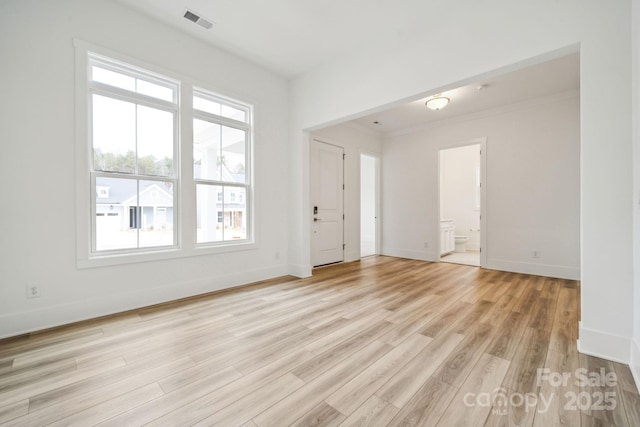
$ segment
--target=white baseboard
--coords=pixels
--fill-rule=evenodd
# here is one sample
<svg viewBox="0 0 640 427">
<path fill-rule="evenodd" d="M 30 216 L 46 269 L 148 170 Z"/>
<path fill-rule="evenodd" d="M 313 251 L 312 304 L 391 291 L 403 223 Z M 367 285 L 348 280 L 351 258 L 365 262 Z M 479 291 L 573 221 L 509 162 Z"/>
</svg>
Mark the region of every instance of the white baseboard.
<svg viewBox="0 0 640 427">
<path fill-rule="evenodd" d="M 292 276 L 300 278 L 304 278 L 311 277 L 312 275 L 312 266 L 310 265 L 304 265 L 290 264 L 288 267 L 288 274 L 292 275 Z"/>
<path fill-rule="evenodd" d="M 486 268 L 496 270 L 535 275 L 557 278 L 575 280 L 580 280 L 580 268 L 576 267 L 556 265 L 539 264 L 496 259 L 490 258 L 487 262 Z"/>
<path fill-rule="evenodd" d="M 480 245 L 476 243 L 467 243 L 466 246 L 466 250 L 468 251 L 479 252 L 480 250 Z"/>
<path fill-rule="evenodd" d="M 23 312 L 0 315 L 0 339 L 19 335 L 112 314 L 207 293 L 286 275 L 287 271 L 285 265 L 246 271 L 205 279 L 177 283 L 172 285 L 154 289 L 146 289 L 64 304 Z"/>
<path fill-rule="evenodd" d="M 632 339 L 631 341 L 630 358 L 629 366 L 637 388 L 640 393 L 640 347 L 636 341 Z"/>
<path fill-rule="evenodd" d="M 574 280 L 580 280 L 580 269 L 577 267 L 561 266 L 519 262 L 495 259 L 488 259 L 486 268 L 503 271 L 535 275 Z M 432 251 L 417 251 L 386 247 L 382 249 L 382 255 L 435 262 L 439 260 L 438 255 Z"/>
<path fill-rule="evenodd" d="M 629 364 L 631 355 L 630 348 L 631 341 L 627 338 L 618 336 L 584 327 L 581 321 L 579 323 L 579 338 L 577 342 L 578 351 L 585 354 L 625 364 Z"/>
<path fill-rule="evenodd" d="M 411 259 L 434 262 L 438 260 L 437 256 L 434 252 L 430 251 L 416 251 L 406 250 L 394 248 L 382 248 L 382 255 L 395 257 L 402 258 Z"/>
<path fill-rule="evenodd" d="M 359 249 L 358 251 L 351 251 L 345 252 L 345 262 L 349 262 L 358 260 L 361 258 Z"/>
</svg>

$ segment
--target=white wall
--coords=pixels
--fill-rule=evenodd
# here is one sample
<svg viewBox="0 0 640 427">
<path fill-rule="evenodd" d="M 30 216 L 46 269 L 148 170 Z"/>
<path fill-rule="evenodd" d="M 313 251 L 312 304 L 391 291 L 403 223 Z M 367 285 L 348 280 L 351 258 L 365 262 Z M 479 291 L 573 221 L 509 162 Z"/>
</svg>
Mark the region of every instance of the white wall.
<svg viewBox="0 0 640 427">
<path fill-rule="evenodd" d="M 438 19 L 430 21 L 422 33 L 401 33 L 386 46 L 370 46 L 359 53 L 338 59 L 298 78 L 292 83 L 291 128 L 292 177 L 291 181 L 292 213 L 290 244 L 290 271 L 309 275 L 309 219 L 302 213 L 308 204 L 308 139 L 303 132 L 326 124 L 354 118 L 383 108 L 461 85 L 497 71 L 511 70 L 579 49 L 581 56 L 581 136 L 580 143 L 581 179 L 581 319 L 579 347 L 581 351 L 628 362 L 633 325 L 632 159 L 631 128 L 631 0 L 604 2 L 597 0 L 543 0 L 532 2 L 515 2 L 508 0 L 492 0 L 488 2 L 464 2 L 464 7 L 439 6 Z M 420 167 L 415 158 L 409 167 Z M 436 57 L 438 66 L 433 66 Z"/>
<path fill-rule="evenodd" d="M 382 149 L 381 136 L 354 123 L 347 123 L 339 125 L 327 127 L 313 132 L 313 137 L 337 146 L 343 147 L 345 154 L 344 174 L 345 188 L 344 200 L 345 220 L 344 226 L 345 250 L 345 261 L 352 261 L 360 258 L 360 153 L 366 153 L 380 156 Z M 304 212 L 311 212 L 310 205 Z"/>
<path fill-rule="evenodd" d="M 634 324 L 633 337 L 631 345 L 631 367 L 637 385 L 640 385 L 640 256 L 636 255 L 640 253 L 640 0 L 633 0 L 633 11 L 632 15 L 633 31 L 633 44 L 632 57 L 633 71 L 632 75 L 633 81 L 632 93 L 633 97 L 633 141 L 634 185 L 633 191 L 634 199 L 634 254 L 634 296 L 633 300 L 634 312 Z"/>
<path fill-rule="evenodd" d="M 473 250 L 478 251 L 480 247 L 480 216 L 479 193 L 476 189 L 477 185 L 477 175 L 480 164 L 480 145 L 477 144 L 441 150 L 439 167 L 440 173 L 440 219 L 453 219 L 455 223 L 455 236 L 464 236 L 468 238 L 466 245 L 467 250 Z"/>
<path fill-rule="evenodd" d="M 462 142 L 486 136 L 486 181 L 482 183 L 486 196 L 486 246 L 482 248 L 487 257 L 487 268 L 577 279 L 580 271 L 579 208 L 579 100 L 575 92 L 524 103 L 504 109 L 485 112 L 481 115 L 462 117 L 409 133 L 392 135 L 384 139 L 383 162 L 384 220 L 383 227 L 383 254 L 405 256 L 414 253 L 418 259 L 437 260 L 437 247 L 439 227 L 438 200 L 438 157 L 439 149 L 458 145 Z M 539 251 L 541 258 L 531 258 L 534 250 Z"/>
<path fill-rule="evenodd" d="M 285 80 L 222 51 L 213 48 L 112 1 L 104 0 L 61 0 L 57 1 L 5 0 L 0 3 L 0 51 L 3 59 L 0 68 L 0 140 L 3 149 L 0 157 L 0 197 L 0 337 L 6 336 L 276 276 L 287 273 L 288 206 L 288 88 Z M 98 45 L 144 62 L 196 80 L 210 89 L 255 105 L 255 154 L 256 208 L 258 249 L 239 252 L 80 270 L 76 269 L 75 170 L 74 37 Z M 43 295 L 39 298 L 26 300 L 26 283 L 39 283 Z"/>
</svg>

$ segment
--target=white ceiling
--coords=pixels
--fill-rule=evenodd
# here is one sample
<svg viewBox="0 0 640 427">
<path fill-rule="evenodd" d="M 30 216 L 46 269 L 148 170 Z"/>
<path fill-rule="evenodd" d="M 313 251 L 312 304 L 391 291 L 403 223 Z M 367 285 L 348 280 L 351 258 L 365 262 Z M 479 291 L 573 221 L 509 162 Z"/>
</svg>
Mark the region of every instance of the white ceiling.
<svg viewBox="0 0 640 427">
<path fill-rule="evenodd" d="M 377 132 L 385 133 L 408 129 L 457 116 L 465 115 L 521 102 L 558 93 L 578 90 L 580 85 L 579 68 L 579 54 L 576 53 L 491 78 L 484 79 L 440 94 L 451 99 L 450 103 L 442 110 L 432 111 L 425 106 L 426 98 L 357 119 L 355 122 Z"/>
<path fill-rule="evenodd" d="M 443 6 L 427 0 L 403 0 L 401 8 L 396 0 L 226 0 L 116 0 L 218 47 L 238 55 L 289 78 L 297 76 L 319 65 L 363 47 L 381 45 L 400 41 L 417 33 L 427 31 L 425 17 L 432 16 Z M 182 17 L 187 9 L 214 23 L 213 28 L 207 30 Z"/>
<path fill-rule="evenodd" d="M 456 10 L 448 3 L 423 0 L 403 0 L 401 8 L 396 0 L 197 0 L 115 0 L 217 47 L 223 49 L 289 78 L 300 75 L 320 65 L 365 48 L 389 46 L 400 44 L 429 31 L 427 16 L 447 17 Z M 424 106 L 424 99 L 361 118 L 354 121 L 377 132 L 391 132 L 538 97 L 579 88 L 579 55 L 575 54 L 485 80 L 442 93 L 451 98 L 451 103 L 441 111 L 431 111 Z M 210 31 L 182 17 L 187 9 L 214 23 Z M 478 91 L 478 85 L 486 85 L 485 89 Z"/>
</svg>

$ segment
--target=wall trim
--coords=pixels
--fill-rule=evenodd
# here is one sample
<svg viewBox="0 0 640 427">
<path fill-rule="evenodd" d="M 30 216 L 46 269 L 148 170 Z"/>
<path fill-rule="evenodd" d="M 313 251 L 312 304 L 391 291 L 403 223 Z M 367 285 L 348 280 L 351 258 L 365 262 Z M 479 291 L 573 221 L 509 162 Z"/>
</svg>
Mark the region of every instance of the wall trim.
<svg viewBox="0 0 640 427">
<path fill-rule="evenodd" d="M 579 323 L 579 338 L 577 341 L 577 347 L 579 352 L 588 355 L 606 359 L 625 364 L 630 364 L 631 348 L 631 339 L 614 335 L 604 332 L 584 327 L 581 321 Z M 634 379 L 636 378 L 634 373 Z"/>
<path fill-rule="evenodd" d="M 305 265 L 289 264 L 288 269 L 288 274 L 298 278 L 306 278 L 312 276 L 312 265 Z"/>
<path fill-rule="evenodd" d="M 381 255 L 401 258 L 410 259 L 433 262 L 438 262 L 438 257 L 434 252 L 430 251 L 416 251 L 394 248 L 382 248 Z"/>
<path fill-rule="evenodd" d="M 483 119 L 489 117 L 501 115 L 514 111 L 532 108 L 537 106 L 579 97 L 580 91 L 576 89 L 552 94 L 498 107 L 488 109 L 473 113 L 461 115 L 435 121 L 396 131 L 389 132 L 383 134 L 383 142 L 391 138 L 407 135 L 442 126 L 455 124 L 468 121 Z"/>
<path fill-rule="evenodd" d="M 356 261 L 361 259 L 360 251 L 356 251 L 346 251 L 344 255 L 344 262 L 349 262 Z"/>
<path fill-rule="evenodd" d="M 521 262 L 491 258 L 488 258 L 486 268 L 496 270 L 541 276 L 573 280 L 580 280 L 580 268 L 571 266 L 554 265 L 531 263 Z"/>
<path fill-rule="evenodd" d="M 466 245 L 466 250 L 468 251 L 479 252 L 480 250 L 480 244 L 476 243 L 471 243 L 467 242 Z"/>
<path fill-rule="evenodd" d="M 630 358 L 629 365 L 632 375 L 634 379 L 637 391 L 640 393 L 640 347 L 636 341 L 632 339 L 630 346 L 631 347 L 630 352 Z"/>
<path fill-rule="evenodd" d="M 7 338 L 69 324 L 124 312 L 158 304 L 245 285 L 287 275 L 286 266 L 271 267 L 251 270 L 214 277 L 177 283 L 171 286 L 121 293 L 65 304 L 61 304 L 22 312 L 0 315 L 0 339 Z"/>
</svg>

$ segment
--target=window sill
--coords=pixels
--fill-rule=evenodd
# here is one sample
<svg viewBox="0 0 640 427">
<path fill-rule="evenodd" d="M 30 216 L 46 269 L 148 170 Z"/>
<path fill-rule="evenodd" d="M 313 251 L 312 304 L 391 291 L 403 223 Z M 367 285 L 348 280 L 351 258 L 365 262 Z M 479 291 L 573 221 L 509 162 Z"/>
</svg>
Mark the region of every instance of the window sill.
<svg viewBox="0 0 640 427">
<path fill-rule="evenodd" d="M 115 254 L 95 255 L 85 258 L 78 258 L 76 264 L 78 269 L 85 269 L 114 266 L 129 264 L 160 261 L 167 260 L 219 254 L 245 251 L 257 249 L 258 245 L 254 242 L 244 242 L 224 245 L 209 246 L 198 246 L 190 249 L 178 248 L 172 248 L 164 250 L 156 250 L 144 252 L 121 254 Z"/>
</svg>

